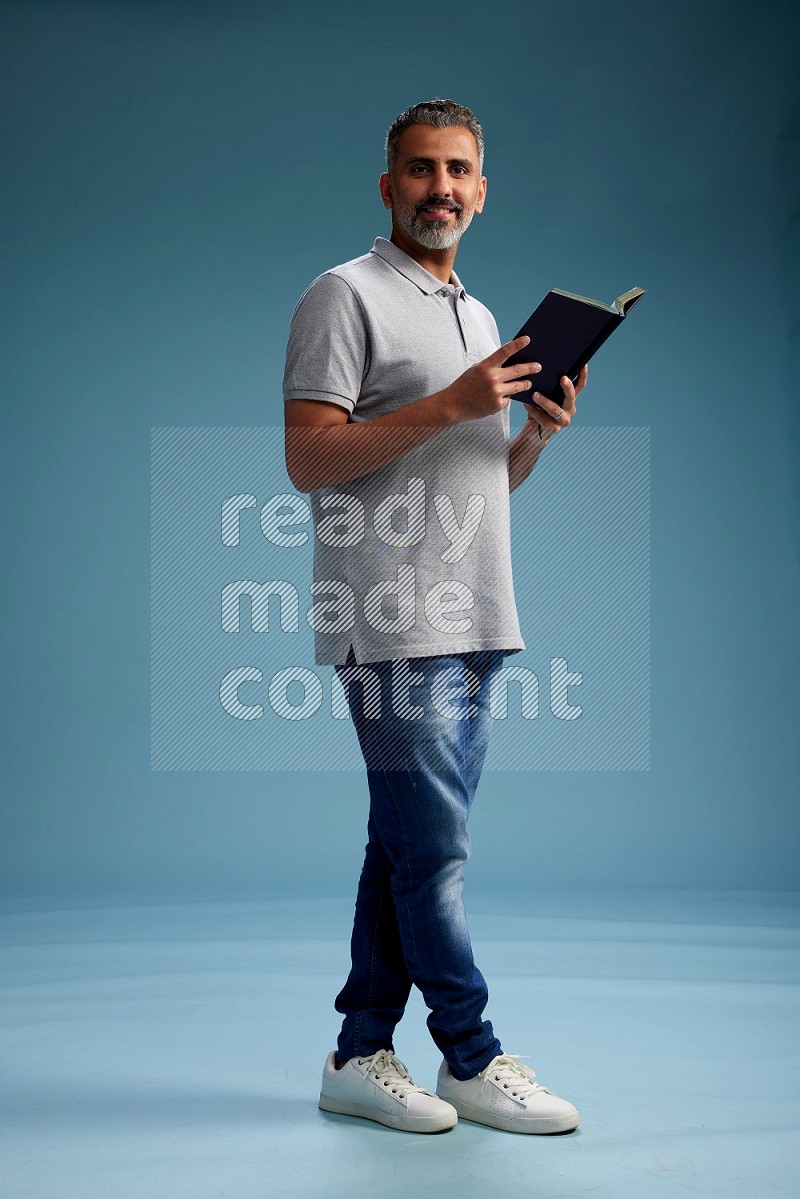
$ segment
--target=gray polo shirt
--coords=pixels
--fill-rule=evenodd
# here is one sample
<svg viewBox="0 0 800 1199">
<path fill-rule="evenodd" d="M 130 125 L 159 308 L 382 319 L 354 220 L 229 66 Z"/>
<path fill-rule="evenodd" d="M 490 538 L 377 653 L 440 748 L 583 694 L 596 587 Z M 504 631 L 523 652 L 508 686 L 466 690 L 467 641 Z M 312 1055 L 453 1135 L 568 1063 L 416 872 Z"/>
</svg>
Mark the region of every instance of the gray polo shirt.
<svg viewBox="0 0 800 1199">
<path fill-rule="evenodd" d="M 317 664 L 344 664 L 352 644 L 357 663 L 497 649 L 512 653 L 524 648 L 514 599 L 510 551 L 508 466 L 509 415 L 508 410 L 449 427 L 372 474 L 310 493 L 315 530 L 313 599 L 307 616 L 314 630 Z M 502 344 L 490 310 L 465 291 L 455 272 L 446 286 L 386 238 L 378 237 L 369 253 L 320 274 L 302 295 L 292 315 L 283 385 L 284 399 L 320 400 L 342 406 L 351 422 L 369 420 L 442 390 Z"/>
</svg>

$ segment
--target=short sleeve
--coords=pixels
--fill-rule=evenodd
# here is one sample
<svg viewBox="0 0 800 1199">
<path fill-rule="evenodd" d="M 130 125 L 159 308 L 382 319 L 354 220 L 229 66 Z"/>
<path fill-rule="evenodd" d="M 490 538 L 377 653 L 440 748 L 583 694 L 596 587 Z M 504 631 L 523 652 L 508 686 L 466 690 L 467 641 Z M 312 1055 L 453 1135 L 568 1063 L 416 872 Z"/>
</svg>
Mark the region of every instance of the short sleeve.
<svg viewBox="0 0 800 1199">
<path fill-rule="evenodd" d="M 337 404 L 351 413 L 357 402 L 369 361 L 368 336 L 364 314 L 358 299 L 349 284 L 342 277 L 329 272 L 318 277 L 304 292 L 294 310 L 291 320 L 283 382 L 284 400 L 295 399 L 321 400 Z"/>
</svg>

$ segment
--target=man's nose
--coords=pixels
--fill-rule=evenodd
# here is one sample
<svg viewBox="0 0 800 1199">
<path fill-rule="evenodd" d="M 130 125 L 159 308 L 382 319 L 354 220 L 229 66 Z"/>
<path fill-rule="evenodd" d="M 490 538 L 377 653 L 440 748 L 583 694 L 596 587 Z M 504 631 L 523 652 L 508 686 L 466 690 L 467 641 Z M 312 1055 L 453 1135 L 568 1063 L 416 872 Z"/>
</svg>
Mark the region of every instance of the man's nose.
<svg viewBox="0 0 800 1199">
<path fill-rule="evenodd" d="M 430 193 L 431 198 L 437 198 L 442 199 L 449 198 L 451 194 L 451 188 L 449 176 L 443 171 L 439 174 L 434 175 L 431 180 Z"/>
</svg>

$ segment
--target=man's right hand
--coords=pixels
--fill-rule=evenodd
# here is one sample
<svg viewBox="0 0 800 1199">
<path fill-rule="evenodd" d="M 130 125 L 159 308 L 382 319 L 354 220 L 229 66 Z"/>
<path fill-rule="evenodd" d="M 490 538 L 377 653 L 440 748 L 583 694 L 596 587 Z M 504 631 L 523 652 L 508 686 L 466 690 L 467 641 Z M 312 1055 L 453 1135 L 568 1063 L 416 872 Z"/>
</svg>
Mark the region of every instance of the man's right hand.
<svg viewBox="0 0 800 1199">
<path fill-rule="evenodd" d="M 540 363 L 521 363 L 504 368 L 503 363 L 510 357 L 529 343 L 529 337 L 523 335 L 500 347 L 485 359 L 469 368 L 443 392 L 451 406 L 456 420 L 474 420 L 500 411 L 510 403 L 511 396 L 529 390 L 532 386 L 532 380 L 521 377 L 540 372 Z"/>
</svg>

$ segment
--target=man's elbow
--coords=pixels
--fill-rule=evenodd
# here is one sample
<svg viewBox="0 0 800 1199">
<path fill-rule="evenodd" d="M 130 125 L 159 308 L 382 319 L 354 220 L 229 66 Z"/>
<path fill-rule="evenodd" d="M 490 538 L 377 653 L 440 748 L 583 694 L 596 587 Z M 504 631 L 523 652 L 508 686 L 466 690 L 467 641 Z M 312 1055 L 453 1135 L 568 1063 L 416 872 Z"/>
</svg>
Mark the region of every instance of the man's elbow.
<svg viewBox="0 0 800 1199">
<path fill-rule="evenodd" d="M 287 472 L 292 483 L 299 492 L 308 493 L 326 485 L 330 480 L 325 476 L 331 474 L 330 449 L 328 433 L 337 427 L 347 423 L 347 415 L 342 408 L 326 403 L 298 399 L 287 401 L 285 433 L 285 457 Z"/>
<path fill-rule="evenodd" d="M 313 465 L 313 457 L 309 454 L 310 444 L 310 438 L 307 430 L 287 425 L 285 429 L 285 465 L 288 476 L 296 491 L 307 494 L 317 486 L 309 467 Z"/>
<path fill-rule="evenodd" d="M 305 470 L 301 462 L 292 461 L 287 457 L 286 464 L 286 468 L 288 476 L 293 486 L 298 493 L 308 494 L 319 485 L 313 479 L 306 466 Z"/>
</svg>

